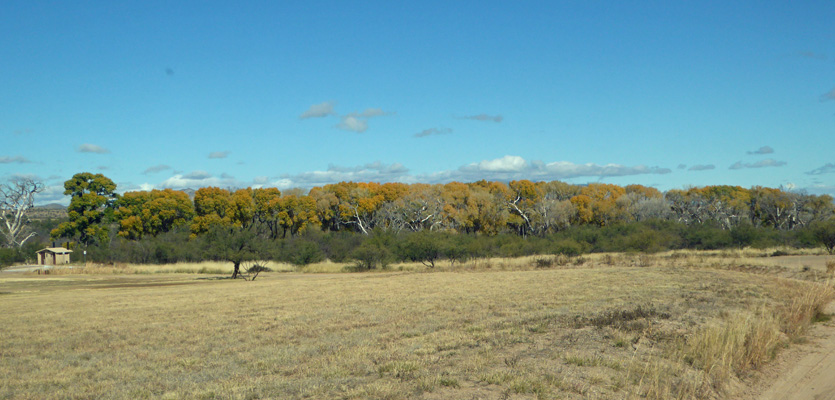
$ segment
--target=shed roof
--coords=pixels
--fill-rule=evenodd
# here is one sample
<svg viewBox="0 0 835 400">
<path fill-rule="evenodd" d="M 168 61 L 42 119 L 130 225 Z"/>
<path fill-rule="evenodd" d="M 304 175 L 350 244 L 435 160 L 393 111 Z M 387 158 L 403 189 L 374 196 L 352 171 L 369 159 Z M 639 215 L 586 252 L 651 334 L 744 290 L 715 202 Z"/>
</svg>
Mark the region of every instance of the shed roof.
<svg viewBox="0 0 835 400">
<path fill-rule="evenodd" d="M 53 247 L 49 248 L 45 248 L 38 251 L 35 253 L 49 252 L 59 254 L 65 254 L 70 253 L 73 251 L 62 247 Z"/>
</svg>

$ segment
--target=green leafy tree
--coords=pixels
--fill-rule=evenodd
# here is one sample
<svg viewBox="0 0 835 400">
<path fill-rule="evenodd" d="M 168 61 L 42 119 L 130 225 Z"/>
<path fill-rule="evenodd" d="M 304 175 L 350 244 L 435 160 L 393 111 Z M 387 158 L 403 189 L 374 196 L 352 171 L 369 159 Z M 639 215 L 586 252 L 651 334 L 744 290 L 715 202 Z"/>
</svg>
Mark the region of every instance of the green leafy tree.
<svg viewBox="0 0 835 400">
<path fill-rule="evenodd" d="M 203 241 L 205 254 L 216 260 L 225 260 L 233 263 L 232 279 L 240 277 L 247 278 L 241 272 L 256 273 L 266 270 L 261 260 L 265 260 L 269 245 L 266 238 L 252 227 L 243 228 L 233 225 L 213 225 L 200 236 Z M 249 279 L 254 280 L 254 276 Z"/>
<path fill-rule="evenodd" d="M 811 226 L 812 235 L 817 242 L 824 245 L 824 246 L 830 254 L 835 254 L 835 219 L 831 219 L 827 221 L 816 221 Z"/>
<path fill-rule="evenodd" d="M 424 231 L 408 234 L 405 239 L 400 243 L 399 250 L 400 256 L 404 259 L 415 262 L 419 262 L 430 268 L 434 268 L 436 261 L 443 256 L 443 239 L 436 233 Z"/>
<path fill-rule="evenodd" d="M 97 241 L 102 243 L 107 239 L 109 232 L 107 224 L 112 217 L 112 212 L 115 204 L 119 197 L 115 192 L 117 186 L 113 181 L 101 174 L 95 174 L 85 172 L 76 174 L 64 183 L 64 195 L 72 196 L 68 210 L 68 221 L 60 224 L 57 228 L 50 232 L 53 239 L 61 237 L 73 238 L 77 237 L 80 243 L 86 246 Z"/>
</svg>

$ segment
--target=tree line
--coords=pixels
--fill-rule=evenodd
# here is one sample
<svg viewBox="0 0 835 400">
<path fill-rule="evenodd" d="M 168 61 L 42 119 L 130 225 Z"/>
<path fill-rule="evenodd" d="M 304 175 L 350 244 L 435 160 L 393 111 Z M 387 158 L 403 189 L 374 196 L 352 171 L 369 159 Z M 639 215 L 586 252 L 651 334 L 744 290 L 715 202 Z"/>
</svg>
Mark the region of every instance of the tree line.
<svg viewBox="0 0 835 400">
<path fill-rule="evenodd" d="M 335 259 L 377 252 L 380 259 L 417 259 L 408 251 L 425 247 L 439 257 L 454 260 L 462 249 L 445 248 L 444 244 L 456 243 L 474 257 L 480 253 L 467 240 L 489 243 L 505 240 L 519 248 L 544 247 L 533 252 L 568 252 L 600 251 L 614 246 L 597 244 L 598 239 L 615 231 L 630 236 L 642 232 L 644 244 L 619 247 L 645 251 L 682 247 L 702 248 L 752 244 L 743 234 L 753 232 L 775 244 L 810 245 L 824 236 L 835 215 L 832 196 L 807 194 L 772 188 L 717 185 L 661 192 L 655 188 L 638 185 L 621 186 L 601 183 L 574 185 L 559 181 L 543 182 L 517 180 L 506 183 L 486 180 L 468 183 L 424 184 L 345 182 L 315 187 L 309 191 L 266 188 L 225 189 L 215 187 L 199 188 L 191 198 L 186 192 L 169 189 L 116 193 L 116 184 L 102 174 L 80 173 L 65 182 L 65 194 L 71 196 L 67 220 L 50 232 L 53 239 L 67 239 L 100 252 L 105 248 L 138 248 L 175 239 L 205 258 L 227 259 L 237 265 L 268 250 L 280 249 L 285 256 L 270 254 L 270 258 L 293 257 L 301 263 L 323 257 Z M 710 235 L 694 242 L 694 235 L 710 230 Z M 344 247 L 345 255 L 334 254 L 330 249 Z M 490 256 L 508 252 L 495 250 Z M 300 255 L 306 247 L 309 256 Z"/>
</svg>

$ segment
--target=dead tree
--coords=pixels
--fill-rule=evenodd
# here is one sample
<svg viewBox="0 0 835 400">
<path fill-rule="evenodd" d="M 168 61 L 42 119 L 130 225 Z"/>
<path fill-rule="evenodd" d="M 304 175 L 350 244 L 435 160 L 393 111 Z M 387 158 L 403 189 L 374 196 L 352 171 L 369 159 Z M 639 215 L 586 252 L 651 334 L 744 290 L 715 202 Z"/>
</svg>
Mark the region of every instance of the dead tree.
<svg viewBox="0 0 835 400">
<path fill-rule="evenodd" d="M 44 190 L 44 184 L 29 178 L 16 178 L 9 183 L 0 185 L 0 232 L 5 238 L 6 246 L 11 247 L 20 247 L 29 239 L 37 234 L 29 231 L 27 213 L 34 205 L 34 195 Z"/>
</svg>

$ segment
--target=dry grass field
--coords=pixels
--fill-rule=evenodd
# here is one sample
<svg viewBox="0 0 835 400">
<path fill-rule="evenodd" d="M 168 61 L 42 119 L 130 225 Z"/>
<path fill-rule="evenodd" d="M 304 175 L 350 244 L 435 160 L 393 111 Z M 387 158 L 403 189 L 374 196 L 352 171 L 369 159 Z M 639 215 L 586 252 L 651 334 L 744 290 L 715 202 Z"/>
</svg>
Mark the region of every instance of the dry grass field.
<svg viewBox="0 0 835 400">
<path fill-rule="evenodd" d="M 477 260 L 463 265 L 441 266 L 430 272 L 416 266 L 393 266 L 392 271 L 365 273 L 325 273 L 342 267 L 313 267 L 306 273 L 264 273 L 255 281 L 230 280 L 208 274 L 127 272 L 124 265 L 108 272 L 40 276 L 29 274 L 0 274 L 0 398 L 42 399 L 137 398 L 196 399 L 326 398 L 343 399 L 529 399 L 732 398 L 740 380 L 770 360 L 776 351 L 797 339 L 833 294 L 824 269 L 754 264 L 758 256 L 739 253 L 678 253 L 654 255 L 596 255 L 574 260 L 559 257 L 512 260 Z"/>
</svg>

